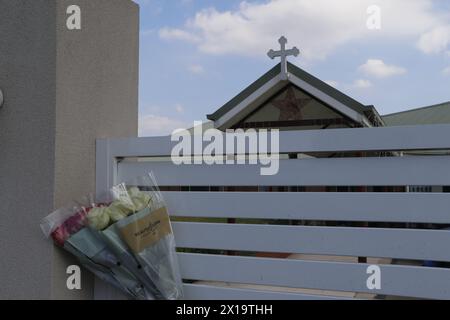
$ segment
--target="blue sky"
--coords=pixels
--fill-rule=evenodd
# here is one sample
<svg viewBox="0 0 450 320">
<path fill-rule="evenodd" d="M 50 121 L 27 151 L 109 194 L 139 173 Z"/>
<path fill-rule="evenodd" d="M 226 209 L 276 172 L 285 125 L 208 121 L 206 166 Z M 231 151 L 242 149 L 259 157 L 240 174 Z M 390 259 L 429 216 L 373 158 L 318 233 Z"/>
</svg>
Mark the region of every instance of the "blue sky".
<svg viewBox="0 0 450 320">
<path fill-rule="evenodd" d="M 285 35 L 289 41 L 288 46 L 297 46 L 301 52 L 300 57 L 289 59 L 295 64 L 363 103 L 375 105 L 381 114 L 385 114 L 443 102 L 450 100 L 450 0 L 342 0 L 338 1 L 322 0 L 267 0 L 263 1 L 219 0 L 139 0 L 141 14 L 140 57 L 140 96 L 139 100 L 140 136 L 168 134 L 175 128 L 191 126 L 194 120 L 206 120 L 206 115 L 216 110 L 277 63 L 266 56 L 268 49 L 278 49 L 278 36 Z M 369 30 L 366 23 L 369 16 L 366 9 L 371 5 L 377 5 L 381 10 L 381 30 Z"/>
</svg>

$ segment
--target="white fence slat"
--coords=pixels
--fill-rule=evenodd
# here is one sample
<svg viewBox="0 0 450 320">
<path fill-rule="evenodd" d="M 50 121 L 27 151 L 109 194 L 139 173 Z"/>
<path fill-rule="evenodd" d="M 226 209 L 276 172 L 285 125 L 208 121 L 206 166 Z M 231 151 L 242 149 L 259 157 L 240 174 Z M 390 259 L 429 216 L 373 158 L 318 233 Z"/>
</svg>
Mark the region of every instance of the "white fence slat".
<svg viewBox="0 0 450 320">
<path fill-rule="evenodd" d="M 376 151 L 425 150 L 450 149 L 450 142 L 447 138 L 450 134 L 450 125 L 441 125 L 404 126 L 396 127 L 366 128 L 290 131 L 280 131 L 280 153 L 305 152 L 327 152 L 350 151 Z M 172 142 L 170 136 L 163 137 L 132 138 L 124 139 L 109 139 L 112 155 L 116 157 L 158 156 L 170 156 L 173 147 L 179 142 Z"/>
<path fill-rule="evenodd" d="M 184 299 L 191 300 L 351 300 L 342 297 L 319 295 L 313 295 L 289 292 L 267 291 L 248 289 L 216 286 L 212 285 L 190 284 L 184 284 L 183 288 L 184 292 Z"/>
<path fill-rule="evenodd" d="M 178 166 L 170 162 L 125 162 L 119 163 L 118 181 L 126 181 L 137 176 L 143 175 L 153 170 L 156 174 L 160 186 L 176 186 L 180 185 L 199 186 L 208 186 L 212 185 L 225 186 L 252 186 L 256 185 L 283 186 L 289 185 L 298 186 L 360 186 L 369 185 L 373 186 L 400 185 L 450 185 L 450 156 L 412 156 L 410 157 L 357 158 L 280 160 L 279 172 L 272 176 L 261 176 L 259 165 L 182 165 Z"/>
<path fill-rule="evenodd" d="M 180 253 L 179 258 L 181 271 L 183 279 L 240 283 L 292 287 L 310 289 L 318 289 L 338 291 L 359 292 L 409 297 L 436 299 L 450 299 L 450 269 L 389 265 L 380 265 L 381 271 L 381 290 L 370 290 L 367 286 L 368 275 L 367 270 L 369 265 L 363 264 L 307 261 L 287 259 L 274 259 L 232 256 L 193 254 Z"/>
<path fill-rule="evenodd" d="M 163 196 L 168 205 L 171 216 L 200 217 L 265 219 L 355 221 L 392 222 L 450 223 L 450 194 L 443 193 L 344 193 L 324 192 L 320 193 L 310 192 L 272 192 L 268 193 L 260 192 L 163 192 Z"/>
<path fill-rule="evenodd" d="M 173 226 L 178 247 L 189 248 L 247 251 L 293 253 L 344 256 L 360 256 L 439 261 L 450 261 L 450 251 L 446 249 L 450 239 L 450 230 L 427 230 L 364 228 L 295 226 L 232 224 L 174 222 Z"/>
</svg>

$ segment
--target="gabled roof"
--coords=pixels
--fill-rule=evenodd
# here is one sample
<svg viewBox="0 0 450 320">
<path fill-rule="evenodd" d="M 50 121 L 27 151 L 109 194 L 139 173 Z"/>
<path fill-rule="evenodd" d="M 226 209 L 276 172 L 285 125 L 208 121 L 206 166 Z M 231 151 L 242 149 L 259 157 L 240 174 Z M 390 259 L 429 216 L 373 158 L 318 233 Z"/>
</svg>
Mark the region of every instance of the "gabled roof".
<svg viewBox="0 0 450 320">
<path fill-rule="evenodd" d="M 450 101 L 444 103 L 400 112 L 386 115 L 382 117 L 387 126 L 415 125 L 436 124 L 446 124 L 450 123 Z"/>
<path fill-rule="evenodd" d="M 367 113 L 374 112 L 374 107 L 364 105 L 324 82 L 296 66 L 288 62 L 288 73 L 301 82 L 323 93 L 334 100 L 359 114 L 361 118 L 367 120 Z M 278 64 L 270 70 L 215 112 L 207 116 L 208 120 L 216 121 L 240 104 L 271 81 L 276 81 L 276 79 L 280 77 L 281 64 Z M 287 80 L 289 81 L 284 81 L 284 85 L 287 85 L 292 79 Z M 280 83 L 276 88 L 280 89 Z M 292 82 L 296 85 L 299 83 Z M 279 82 L 282 83 L 281 79 Z"/>
</svg>

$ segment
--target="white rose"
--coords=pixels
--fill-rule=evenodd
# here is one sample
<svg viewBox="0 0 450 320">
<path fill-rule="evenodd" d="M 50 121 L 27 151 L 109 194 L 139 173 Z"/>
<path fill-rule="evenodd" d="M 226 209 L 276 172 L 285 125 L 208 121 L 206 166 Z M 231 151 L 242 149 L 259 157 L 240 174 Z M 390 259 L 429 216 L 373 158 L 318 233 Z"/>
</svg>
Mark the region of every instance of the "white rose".
<svg viewBox="0 0 450 320">
<path fill-rule="evenodd" d="M 119 201 L 114 201 L 109 207 L 108 213 L 110 217 L 113 222 L 116 222 L 125 218 L 133 212 L 133 210 L 123 203 Z"/>
<path fill-rule="evenodd" d="M 151 203 L 151 197 L 146 193 L 141 191 L 137 188 L 131 188 L 129 191 L 132 200 L 135 206 L 135 211 L 140 211 L 144 209 L 150 205 Z"/>
<path fill-rule="evenodd" d="M 89 224 L 91 227 L 97 230 L 102 230 L 109 226 L 110 218 L 107 207 L 96 207 L 92 209 L 91 209 L 87 216 Z"/>
</svg>

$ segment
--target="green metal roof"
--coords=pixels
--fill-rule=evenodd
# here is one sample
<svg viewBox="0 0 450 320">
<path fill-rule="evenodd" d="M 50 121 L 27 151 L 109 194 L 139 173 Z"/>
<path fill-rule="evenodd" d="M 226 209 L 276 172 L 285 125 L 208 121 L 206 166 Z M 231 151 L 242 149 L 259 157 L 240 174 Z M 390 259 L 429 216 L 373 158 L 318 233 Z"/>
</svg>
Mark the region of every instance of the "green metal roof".
<svg viewBox="0 0 450 320">
<path fill-rule="evenodd" d="M 450 101 L 443 103 L 439 104 L 401 112 L 386 115 L 382 116 L 384 121 L 387 126 L 416 125 L 435 124 L 446 124 L 450 123 Z"/>
<path fill-rule="evenodd" d="M 288 72 L 294 75 L 314 87 L 323 92 L 357 112 L 364 115 L 364 111 L 371 111 L 371 108 L 362 104 L 322 81 L 296 66 L 288 62 Z M 215 112 L 207 116 L 208 119 L 213 121 L 217 120 L 236 106 L 269 81 L 278 75 L 281 67 L 279 63 L 265 74 L 245 89 L 235 97 Z"/>
</svg>

